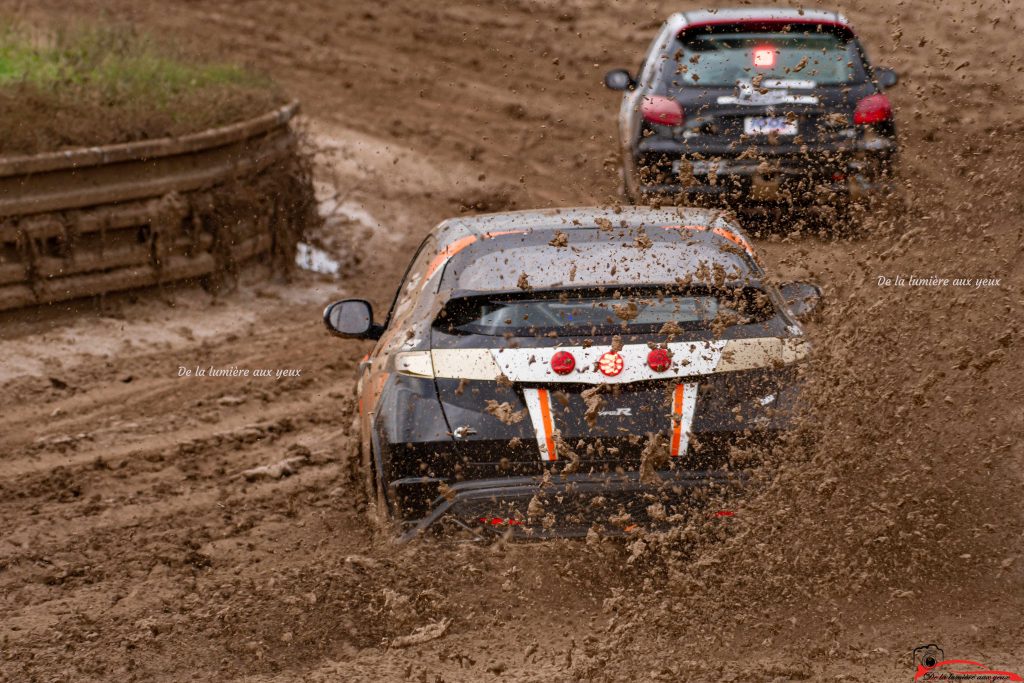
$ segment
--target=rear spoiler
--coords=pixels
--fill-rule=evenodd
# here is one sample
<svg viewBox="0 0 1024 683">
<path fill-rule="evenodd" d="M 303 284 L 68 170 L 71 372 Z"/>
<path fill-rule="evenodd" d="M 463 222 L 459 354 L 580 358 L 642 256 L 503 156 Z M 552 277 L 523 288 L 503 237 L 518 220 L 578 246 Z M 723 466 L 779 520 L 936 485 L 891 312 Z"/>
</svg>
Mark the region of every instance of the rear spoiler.
<svg viewBox="0 0 1024 683">
<path fill-rule="evenodd" d="M 675 34 L 679 36 L 689 31 L 700 30 L 707 32 L 726 32 L 730 29 L 747 31 L 760 29 L 777 30 L 780 26 L 793 26 L 793 32 L 812 30 L 823 32 L 830 32 L 850 37 L 855 37 L 855 32 L 849 24 L 841 21 L 822 19 L 798 19 L 779 17 L 765 17 L 761 18 L 708 20 L 685 25 Z"/>
</svg>

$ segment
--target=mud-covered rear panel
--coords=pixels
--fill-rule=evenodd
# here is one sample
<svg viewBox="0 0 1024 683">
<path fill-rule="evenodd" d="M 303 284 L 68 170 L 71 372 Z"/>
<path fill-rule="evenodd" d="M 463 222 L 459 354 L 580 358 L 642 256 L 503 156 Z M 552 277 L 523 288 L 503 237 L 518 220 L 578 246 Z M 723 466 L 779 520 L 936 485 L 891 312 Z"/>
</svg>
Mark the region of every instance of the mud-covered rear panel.
<svg viewBox="0 0 1024 683">
<path fill-rule="evenodd" d="M 544 469 L 584 471 L 636 470 L 644 460 L 660 468 L 714 469 L 725 465 L 731 447 L 740 441 L 761 438 L 784 427 L 792 403 L 799 335 L 776 300 L 760 287 L 739 283 L 729 291 L 700 286 L 583 288 L 474 295 L 450 300 L 431 328 L 431 363 L 441 407 L 454 437 L 460 476 L 471 478 L 537 473 Z"/>
<path fill-rule="evenodd" d="M 441 378 L 436 379 L 443 412 L 460 437 L 454 443 L 463 476 L 474 477 L 537 473 L 548 467 L 559 471 L 567 466 L 584 471 L 637 470 L 646 451 L 663 467 L 714 469 L 726 465 L 730 447 L 767 438 L 786 427 L 796 396 L 794 370 L 756 369 L 681 380 L 639 382 L 622 385 L 562 384 L 555 386 L 532 384 L 500 384 L 494 381 Z"/>
</svg>

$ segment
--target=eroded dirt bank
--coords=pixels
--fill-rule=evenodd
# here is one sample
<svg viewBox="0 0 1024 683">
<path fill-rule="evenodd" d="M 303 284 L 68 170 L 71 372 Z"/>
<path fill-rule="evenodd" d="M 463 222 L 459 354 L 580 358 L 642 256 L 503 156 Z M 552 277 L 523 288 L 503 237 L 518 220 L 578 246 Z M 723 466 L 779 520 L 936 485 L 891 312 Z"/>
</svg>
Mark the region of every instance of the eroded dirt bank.
<svg viewBox="0 0 1024 683">
<path fill-rule="evenodd" d="M 327 340 L 318 320 L 323 302 L 347 294 L 363 294 L 384 308 L 415 244 L 434 222 L 461 210 L 602 202 L 614 194 L 613 96 L 599 88 L 605 68 L 635 64 L 670 3 L 510 2 L 501 5 L 307 2 L 301 12 L 267 0 L 244 3 L 103 3 L 110 17 L 177 34 L 223 56 L 252 61 L 304 101 L 325 187 L 335 186 L 337 242 L 349 248 L 340 282 L 304 273 L 285 283 L 252 271 L 241 289 L 214 300 L 193 289 L 118 299 L 68 315 L 6 317 L 0 331 L 0 675 L 8 680 L 676 680 L 911 680 L 910 648 L 938 641 L 948 654 L 1024 670 L 1022 523 L 1019 509 L 1024 425 L 1021 367 L 1022 115 L 1018 19 L 1004 3 L 844 3 L 876 62 L 897 67 L 904 79 L 892 93 L 905 146 L 901 164 L 908 210 L 856 241 L 830 242 L 784 228 L 757 241 L 779 276 L 811 276 L 825 286 L 830 307 L 811 331 L 816 343 L 809 438 L 773 456 L 772 475 L 726 525 L 712 519 L 661 537 L 618 543 L 394 548 L 373 537 L 352 479 L 352 380 L 361 345 Z M 301 368 L 301 375 L 276 378 L 179 377 L 179 367 Z M 998 278 L 986 287 L 879 287 L 878 276 Z M 95 13 L 95 3 L 42 1 L 23 13 Z M 286 460 L 295 473 L 280 479 L 242 473 Z M 415 645 L 409 635 L 444 635 Z"/>
</svg>

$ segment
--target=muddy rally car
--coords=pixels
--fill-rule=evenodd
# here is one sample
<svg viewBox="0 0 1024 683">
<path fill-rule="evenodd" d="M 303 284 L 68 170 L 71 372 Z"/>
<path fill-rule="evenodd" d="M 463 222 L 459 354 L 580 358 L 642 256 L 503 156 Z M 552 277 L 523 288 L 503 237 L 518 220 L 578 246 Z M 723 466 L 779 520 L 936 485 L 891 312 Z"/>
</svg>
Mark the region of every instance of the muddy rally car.
<svg viewBox="0 0 1024 683">
<path fill-rule="evenodd" d="M 813 309 L 821 292 L 815 285 L 795 282 L 778 289 L 768 283 L 748 238 L 718 210 L 625 208 L 617 211 L 585 208 L 497 214 L 447 220 L 432 231 L 415 254 L 384 323 L 376 323 L 369 302 L 351 299 L 329 304 L 323 322 L 334 335 L 378 341 L 361 366 L 358 391 L 361 444 L 370 501 L 400 523 L 406 537 L 446 526 L 479 535 L 495 531 L 535 537 L 586 535 L 592 528 L 611 534 L 664 523 L 689 503 L 693 491 L 735 482 L 729 470 L 730 449 L 771 439 L 788 426 L 798 386 L 797 369 L 808 350 L 797 318 Z"/>
<path fill-rule="evenodd" d="M 748 9 L 680 12 L 666 20 L 635 75 L 622 68 L 607 72 L 605 86 L 624 93 L 618 120 L 625 194 L 634 200 L 647 195 L 684 195 L 688 200 L 743 208 L 792 207 L 824 207 L 842 212 L 852 199 L 865 198 L 889 187 L 897 147 L 892 108 L 884 90 L 898 81 L 894 70 L 872 67 L 850 24 L 842 15 L 822 10 Z"/>
</svg>

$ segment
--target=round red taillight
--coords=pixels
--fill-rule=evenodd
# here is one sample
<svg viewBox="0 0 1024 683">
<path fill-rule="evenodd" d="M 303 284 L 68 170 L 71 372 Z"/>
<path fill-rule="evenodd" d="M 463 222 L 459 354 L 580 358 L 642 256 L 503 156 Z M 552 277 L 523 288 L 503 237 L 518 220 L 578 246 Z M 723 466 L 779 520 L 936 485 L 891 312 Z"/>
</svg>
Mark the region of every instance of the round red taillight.
<svg viewBox="0 0 1024 683">
<path fill-rule="evenodd" d="M 566 351 L 558 351 L 553 356 L 551 360 L 551 368 L 558 374 L 565 375 L 573 371 L 575 367 L 575 359 L 573 355 Z"/>
<path fill-rule="evenodd" d="M 669 369 L 671 365 L 671 355 L 667 349 L 661 348 L 656 348 L 651 350 L 648 355 L 647 362 L 650 368 L 657 372 L 663 372 Z"/>
<path fill-rule="evenodd" d="M 624 361 L 621 355 L 613 351 L 609 351 L 601 356 L 598 361 L 598 367 L 601 372 L 608 376 L 615 376 L 621 373 L 624 367 Z"/>
</svg>

